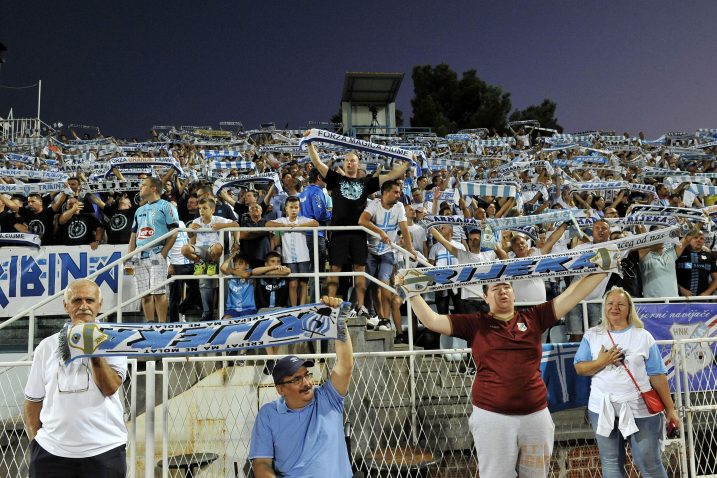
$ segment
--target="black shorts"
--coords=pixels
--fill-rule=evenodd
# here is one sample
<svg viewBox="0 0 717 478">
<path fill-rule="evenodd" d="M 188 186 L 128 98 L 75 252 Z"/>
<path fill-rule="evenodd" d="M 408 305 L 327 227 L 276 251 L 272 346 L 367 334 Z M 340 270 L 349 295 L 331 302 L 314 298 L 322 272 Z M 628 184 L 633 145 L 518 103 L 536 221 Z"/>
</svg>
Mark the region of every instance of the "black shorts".
<svg viewBox="0 0 717 478">
<path fill-rule="evenodd" d="M 29 474 L 30 478 L 42 478 L 52 476 L 70 476 L 82 478 L 124 478 L 126 474 L 126 446 L 122 445 L 98 455 L 85 458 L 66 458 L 53 455 L 48 452 L 34 440 L 29 444 L 30 454 Z"/>
<path fill-rule="evenodd" d="M 366 233 L 359 231 L 332 232 L 329 248 L 329 263 L 332 265 L 365 265 L 367 261 L 368 250 Z"/>
</svg>

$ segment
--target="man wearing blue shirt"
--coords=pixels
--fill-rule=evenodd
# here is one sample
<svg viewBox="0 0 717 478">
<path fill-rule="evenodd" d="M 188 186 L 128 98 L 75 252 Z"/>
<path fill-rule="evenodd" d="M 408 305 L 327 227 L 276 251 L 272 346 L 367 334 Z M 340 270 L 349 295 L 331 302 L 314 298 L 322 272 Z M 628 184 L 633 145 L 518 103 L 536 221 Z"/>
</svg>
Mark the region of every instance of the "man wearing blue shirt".
<svg viewBox="0 0 717 478">
<path fill-rule="evenodd" d="M 321 478 L 325 477 L 350 478 L 352 474 L 349 457 L 343 433 L 343 417 L 344 400 L 347 395 L 353 367 L 353 356 L 351 340 L 347 332 L 345 341 L 336 340 L 336 361 L 329 380 L 315 388 L 309 369 L 315 362 L 288 355 L 276 362 L 272 374 L 280 398 L 261 407 L 253 428 L 249 456 L 251 461 L 256 478 L 274 478 L 278 476 L 290 478 Z M 341 299 L 325 297 L 321 301 L 335 308 L 341 304 Z"/>
<path fill-rule="evenodd" d="M 178 227 L 178 215 L 175 207 L 167 201 L 160 198 L 162 190 L 162 183 L 160 179 L 155 177 L 148 177 L 143 180 L 140 190 L 140 195 L 145 204 L 138 209 L 135 213 L 129 245 L 129 253 L 149 243 L 157 238 Z M 176 234 L 168 236 L 165 240 L 138 254 L 139 262 L 135 270 L 135 276 L 137 280 L 137 287 L 139 291 L 152 290 L 149 294 L 142 298 L 143 311 L 147 322 L 152 322 L 156 313 L 159 322 L 166 322 L 168 300 L 164 285 L 156 289 L 155 285 L 166 280 L 168 270 L 167 257 L 176 239 Z"/>
<path fill-rule="evenodd" d="M 299 194 L 300 202 L 300 215 L 318 221 L 321 226 L 328 225 L 331 220 L 331 212 L 328 207 L 327 202 L 327 196 L 325 193 L 325 184 L 317 169 L 312 169 L 309 175 L 310 184 Z M 318 231 L 319 271 L 324 272 L 326 261 L 326 252 L 325 231 Z M 316 263 L 314 257 L 313 236 L 313 232 L 307 232 L 307 245 L 311 259 L 312 264 Z M 313 298 L 313 293 L 309 295 Z"/>
</svg>

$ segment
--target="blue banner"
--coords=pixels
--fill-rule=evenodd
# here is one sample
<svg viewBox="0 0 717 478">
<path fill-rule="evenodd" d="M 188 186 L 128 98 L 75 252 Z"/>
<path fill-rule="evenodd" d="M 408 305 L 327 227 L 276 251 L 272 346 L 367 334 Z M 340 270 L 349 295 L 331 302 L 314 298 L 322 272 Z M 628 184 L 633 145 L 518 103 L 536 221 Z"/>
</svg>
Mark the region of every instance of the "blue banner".
<svg viewBox="0 0 717 478">
<path fill-rule="evenodd" d="M 672 303 L 670 304 L 636 304 L 637 311 L 646 328 L 656 340 L 672 340 L 694 338 L 708 338 L 717 336 L 717 304 L 707 303 Z M 715 360 L 717 352 L 717 341 L 686 344 L 684 364 L 680 364 L 679 371 L 686 369 L 688 376 L 688 384 L 682 384 L 682 392 L 688 386 L 691 391 L 717 390 L 717 364 Z M 672 391 L 675 392 L 675 367 L 671 346 L 661 346 L 661 351 L 668 370 L 668 377 Z"/>
<path fill-rule="evenodd" d="M 39 249 L 24 247 L 0 247 L 0 317 L 10 317 L 32 306 L 41 300 L 66 288 L 68 284 L 74 280 L 84 278 L 108 264 L 117 260 L 127 251 L 127 246 L 100 245 L 95 251 L 88 246 L 46 246 Z M 103 311 L 115 305 L 119 284 L 118 267 L 116 266 L 95 278 L 103 293 Z M 64 312 L 61 297 L 36 310 L 36 315 L 62 315 Z"/>
<path fill-rule="evenodd" d="M 550 412 L 554 412 L 587 405 L 590 391 L 590 377 L 577 375 L 573 364 L 574 358 L 580 343 L 566 343 L 562 344 L 543 344 L 540 368 L 543 380 L 546 385 L 548 393 L 548 405 Z"/>
</svg>

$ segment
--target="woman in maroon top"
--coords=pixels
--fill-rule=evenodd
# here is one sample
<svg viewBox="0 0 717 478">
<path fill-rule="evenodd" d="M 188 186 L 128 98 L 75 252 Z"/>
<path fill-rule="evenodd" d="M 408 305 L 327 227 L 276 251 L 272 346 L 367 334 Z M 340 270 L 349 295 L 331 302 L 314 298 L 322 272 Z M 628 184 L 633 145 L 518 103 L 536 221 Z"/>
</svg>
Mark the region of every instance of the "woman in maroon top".
<svg viewBox="0 0 717 478">
<path fill-rule="evenodd" d="M 480 475 L 493 478 L 534 477 L 547 477 L 553 445 L 554 425 L 547 407 L 547 392 L 540 373 L 542 333 L 575 306 L 603 280 L 607 273 L 595 273 L 576 281 L 560 295 L 551 301 L 517 312 L 514 307 L 515 298 L 512 285 L 505 281 L 484 286 L 485 299 L 491 310 L 487 313 L 439 315 L 430 308 L 421 296 L 412 296 L 409 301 L 416 316 L 429 329 L 439 333 L 464 339 L 470 343 L 476 367 L 476 373 L 472 389 L 473 411 L 469 423 L 476 447 Z"/>
</svg>

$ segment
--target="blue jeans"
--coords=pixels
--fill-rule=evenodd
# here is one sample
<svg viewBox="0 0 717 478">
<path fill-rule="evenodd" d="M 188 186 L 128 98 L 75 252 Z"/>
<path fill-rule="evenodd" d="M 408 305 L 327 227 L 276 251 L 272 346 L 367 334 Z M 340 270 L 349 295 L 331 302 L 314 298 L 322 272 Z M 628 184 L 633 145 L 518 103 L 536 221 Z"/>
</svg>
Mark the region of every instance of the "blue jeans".
<svg viewBox="0 0 717 478">
<path fill-rule="evenodd" d="M 662 415 L 634 419 L 639 431 L 628 437 L 634 462 L 643 477 L 648 478 L 668 478 L 661 460 L 661 454 L 659 440 L 662 435 L 662 429 L 664 423 Z M 625 472 L 625 440 L 617 427 L 618 419 L 616 418 L 614 427 L 609 437 L 595 434 L 600 455 L 603 478 L 623 478 L 627 476 Z M 598 414 L 588 410 L 588 415 L 594 432 L 596 431 L 598 422 Z"/>
<path fill-rule="evenodd" d="M 567 333 L 575 335 L 584 334 L 583 325 L 582 304 L 580 303 L 572 309 L 566 314 L 565 319 L 567 327 Z M 600 322 L 602 315 L 602 304 L 596 303 L 587 303 L 588 326 L 592 327 L 596 325 Z"/>
</svg>

